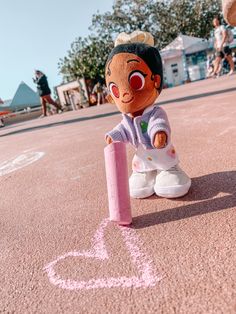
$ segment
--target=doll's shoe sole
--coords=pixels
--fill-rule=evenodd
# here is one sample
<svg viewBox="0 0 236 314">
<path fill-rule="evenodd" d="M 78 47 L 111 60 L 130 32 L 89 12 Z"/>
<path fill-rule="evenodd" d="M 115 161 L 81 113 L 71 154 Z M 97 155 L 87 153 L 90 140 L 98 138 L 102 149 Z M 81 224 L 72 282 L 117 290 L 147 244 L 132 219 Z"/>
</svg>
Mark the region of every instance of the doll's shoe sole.
<svg viewBox="0 0 236 314">
<path fill-rule="evenodd" d="M 118 221 L 110 219 L 110 221 L 119 225 L 123 226 L 127 226 L 131 224 L 132 224 L 132 220 L 130 221 Z"/>
<path fill-rule="evenodd" d="M 154 188 L 152 187 L 145 187 L 147 188 L 135 189 L 130 190 L 130 195 L 132 198 L 143 199 L 141 198 L 146 198 L 154 194 L 155 192 L 154 193 Z"/>
<path fill-rule="evenodd" d="M 186 184 L 182 185 L 178 185 L 165 187 L 154 187 L 155 192 L 158 196 L 166 198 L 178 198 L 183 196 L 187 194 L 191 185 L 191 180 L 189 180 Z"/>
</svg>

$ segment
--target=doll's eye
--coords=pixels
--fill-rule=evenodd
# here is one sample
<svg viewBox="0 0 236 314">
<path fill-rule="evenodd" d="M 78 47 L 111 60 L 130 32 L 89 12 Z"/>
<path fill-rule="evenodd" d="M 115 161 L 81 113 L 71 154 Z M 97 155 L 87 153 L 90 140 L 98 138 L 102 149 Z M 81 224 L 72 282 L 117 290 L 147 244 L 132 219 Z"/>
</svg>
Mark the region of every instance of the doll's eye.
<svg viewBox="0 0 236 314">
<path fill-rule="evenodd" d="M 109 88 L 111 93 L 114 97 L 119 98 L 119 90 L 116 84 L 114 83 L 110 83 Z"/>
<path fill-rule="evenodd" d="M 137 72 L 134 72 L 130 75 L 129 80 L 130 85 L 132 89 L 136 90 L 140 90 L 144 87 L 145 81 L 145 75 L 141 73 L 136 71 Z"/>
</svg>

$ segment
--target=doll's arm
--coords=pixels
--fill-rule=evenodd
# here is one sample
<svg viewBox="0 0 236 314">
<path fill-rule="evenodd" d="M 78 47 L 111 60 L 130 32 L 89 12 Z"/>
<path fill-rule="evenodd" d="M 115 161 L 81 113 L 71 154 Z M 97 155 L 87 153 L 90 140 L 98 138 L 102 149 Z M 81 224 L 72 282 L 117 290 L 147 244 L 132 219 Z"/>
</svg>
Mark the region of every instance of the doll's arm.
<svg viewBox="0 0 236 314">
<path fill-rule="evenodd" d="M 109 144 L 113 142 L 122 142 L 127 143 L 128 141 L 128 139 L 125 128 L 122 123 L 120 123 L 113 129 L 105 134 L 105 139 L 107 143 L 108 144 Z"/>
<path fill-rule="evenodd" d="M 165 112 L 162 108 L 158 107 L 157 107 L 155 111 L 151 117 L 149 121 L 148 129 L 148 133 L 150 137 L 151 143 L 154 148 L 161 148 L 165 147 L 170 139 L 171 132 L 169 122 L 167 116 Z"/>
</svg>

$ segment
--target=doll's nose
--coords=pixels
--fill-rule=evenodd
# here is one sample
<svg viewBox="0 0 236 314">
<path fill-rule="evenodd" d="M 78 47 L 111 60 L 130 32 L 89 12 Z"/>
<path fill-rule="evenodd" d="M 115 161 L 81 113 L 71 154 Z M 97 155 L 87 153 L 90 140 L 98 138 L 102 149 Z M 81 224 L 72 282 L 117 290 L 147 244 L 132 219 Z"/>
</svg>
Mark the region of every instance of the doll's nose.
<svg viewBox="0 0 236 314">
<path fill-rule="evenodd" d="M 124 98 L 126 95 L 129 95 L 128 91 L 127 93 L 126 91 L 123 95 Z"/>
</svg>

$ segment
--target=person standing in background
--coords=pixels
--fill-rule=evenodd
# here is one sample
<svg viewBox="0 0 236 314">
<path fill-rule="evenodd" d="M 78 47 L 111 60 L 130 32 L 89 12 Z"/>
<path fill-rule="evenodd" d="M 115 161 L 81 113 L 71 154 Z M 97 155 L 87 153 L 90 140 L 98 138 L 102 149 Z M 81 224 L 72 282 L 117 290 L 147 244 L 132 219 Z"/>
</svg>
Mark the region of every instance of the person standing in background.
<svg viewBox="0 0 236 314">
<path fill-rule="evenodd" d="M 38 84 L 37 85 L 38 94 L 39 94 L 41 102 L 42 108 L 43 113 L 41 117 L 46 117 L 47 115 L 47 103 L 52 105 L 56 107 L 57 108 L 57 112 L 63 111 L 62 107 L 54 101 L 51 97 L 51 91 L 48 84 L 47 78 L 45 74 L 38 70 L 36 70 L 35 73 L 35 78 L 33 78 L 34 83 Z"/>
<path fill-rule="evenodd" d="M 214 70 L 212 76 L 216 76 L 219 75 L 219 74 L 221 67 L 222 60 L 225 59 L 227 60 L 230 66 L 230 72 L 227 74 L 229 75 L 233 74 L 234 70 L 234 64 L 232 58 L 232 52 L 227 41 L 228 40 L 227 35 L 227 31 L 224 25 L 221 25 L 221 21 L 219 16 L 216 16 L 213 20 L 213 25 L 215 29 L 214 32 L 215 41 L 214 42 L 214 46 L 216 50 L 216 58 L 214 62 Z"/>
<path fill-rule="evenodd" d="M 99 105 L 104 103 L 103 87 L 100 82 L 97 82 L 94 87 L 93 89 L 93 93 L 96 93 L 97 95 L 97 104 L 99 107 Z"/>
<path fill-rule="evenodd" d="M 75 90 L 74 91 L 73 89 L 69 91 L 69 96 L 71 104 L 73 110 L 78 110 L 79 100 L 79 92 Z"/>
<path fill-rule="evenodd" d="M 4 122 L 2 118 L 0 118 L 0 127 L 4 127 L 5 126 Z"/>
</svg>

